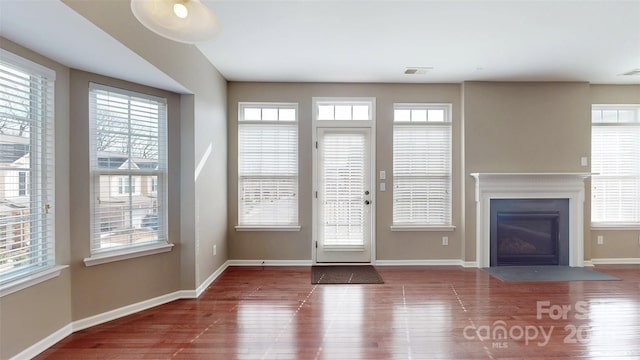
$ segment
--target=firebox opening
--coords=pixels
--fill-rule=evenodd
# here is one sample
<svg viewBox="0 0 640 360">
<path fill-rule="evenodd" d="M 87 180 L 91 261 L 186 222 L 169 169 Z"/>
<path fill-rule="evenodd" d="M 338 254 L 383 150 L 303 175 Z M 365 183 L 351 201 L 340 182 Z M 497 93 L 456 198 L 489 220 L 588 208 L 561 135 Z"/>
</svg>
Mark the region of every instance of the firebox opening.
<svg viewBox="0 0 640 360">
<path fill-rule="evenodd" d="M 568 265 L 569 233 L 569 199 L 492 199 L 490 205 L 491 222 L 490 226 L 491 266 L 536 265 Z"/>
<path fill-rule="evenodd" d="M 559 213 L 527 213 L 529 212 L 509 213 L 498 213 L 497 220 L 497 265 L 518 265 L 535 263 L 539 265 L 558 265 L 559 261 L 558 242 L 558 228 Z"/>
</svg>

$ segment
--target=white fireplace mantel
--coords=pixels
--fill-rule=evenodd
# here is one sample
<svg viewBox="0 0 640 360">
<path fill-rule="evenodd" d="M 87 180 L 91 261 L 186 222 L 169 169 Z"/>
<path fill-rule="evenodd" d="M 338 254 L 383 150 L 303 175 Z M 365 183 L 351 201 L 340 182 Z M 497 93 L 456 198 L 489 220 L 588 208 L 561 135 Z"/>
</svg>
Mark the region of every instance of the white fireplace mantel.
<svg viewBox="0 0 640 360">
<path fill-rule="evenodd" d="M 475 180 L 476 220 L 476 259 L 478 267 L 490 267 L 490 204 L 492 199 L 568 199 L 570 215 L 569 224 L 569 265 L 575 267 L 583 267 L 584 263 L 584 180 L 592 175 L 591 173 L 470 173 Z"/>
</svg>

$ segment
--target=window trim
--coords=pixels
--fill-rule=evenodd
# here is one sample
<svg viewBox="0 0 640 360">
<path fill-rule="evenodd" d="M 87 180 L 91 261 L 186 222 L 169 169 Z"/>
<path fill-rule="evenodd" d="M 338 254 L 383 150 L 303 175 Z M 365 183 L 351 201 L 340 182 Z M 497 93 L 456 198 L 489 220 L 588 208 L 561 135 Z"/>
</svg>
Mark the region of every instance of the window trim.
<svg viewBox="0 0 640 360">
<path fill-rule="evenodd" d="M 41 283 L 59 276 L 63 270 L 69 267 L 69 265 L 53 265 L 53 266 L 46 268 L 20 276 L 4 284 L 0 285 L 0 298 Z"/>
<path fill-rule="evenodd" d="M 125 247 L 121 247 L 111 250 L 105 250 L 93 253 L 91 256 L 83 259 L 84 264 L 88 267 L 108 263 L 151 255 L 163 253 L 171 251 L 175 245 L 171 243 L 159 242 L 149 244 L 142 244 Z"/>
<path fill-rule="evenodd" d="M 83 260 L 86 266 L 91 266 L 166 252 L 171 251 L 175 245 L 169 241 L 168 218 L 168 124 L 168 100 L 163 97 L 116 87 L 115 86 L 91 82 L 89 90 L 89 108 L 91 112 L 91 91 L 95 89 L 103 91 L 112 92 L 125 96 L 141 98 L 155 101 L 164 104 L 164 119 L 160 119 L 158 126 L 159 132 L 165 132 L 159 135 L 159 140 L 164 140 L 164 149 L 159 147 L 159 152 L 158 167 L 154 169 L 132 169 L 124 170 L 120 169 L 112 170 L 95 168 L 90 164 L 91 197 L 90 246 L 90 255 Z M 100 181 L 100 176 L 118 176 L 116 187 L 119 188 L 121 178 L 130 176 L 136 190 L 142 186 L 142 179 L 146 176 L 154 176 L 158 178 L 158 189 L 162 193 L 161 198 L 155 196 L 162 205 L 157 218 L 164 222 L 164 229 L 162 233 L 158 232 L 158 239 L 146 242 L 128 244 L 106 248 L 94 248 L 96 227 L 100 226 L 95 219 L 96 194 L 95 193 L 96 181 Z M 94 145 L 95 139 L 94 120 L 89 113 L 90 129 L 90 158 L 92 162 L 98 155 Z M 135 196 L 136 192 L 120 194 L 118 188 L 114 196 L 119 197 Z M 140 178 L 140 182 L 136 184 L 136 178 Z"/>
<path fill-rule="evenodd" d="M 246 225 L 237 225 L 234 227 L 236 231 L 284 231 L 289 232 L 301 231 L 301 225 L 293 225 L 289 226 L 285 225 L 279 226 L 280 225 L 268 226 L 262 226 L 258 225 L 254 226 Z"/>
<path fill-rule="evenodd" d="M 449 223 L 445 224 L 421 223 L 394 223 L 393 205 L 395 204 L 395 182 L 396 176 L 393 170 L 394 165 L 393 163 L 395 156 L 394 150 L 395 144 L 392 139 L 392 174 L 391 178 L 392 182 L 392 224 L 389 229 L 394 232 L 410 231 L 421 232 L 443 232 L 454 231 L 456 227 L 453 223 L 453 144 L 453 130 L 452 103 L 394 103 L 392 117 L 392 137 L 395 137 L 395 133 L 396 127 L 439 126 L 448 126 L 450 130 L 450 145 L 448 154 L 449 156 L 449 172 L 448 176 L 449 182 L 449 194 L 448 213 Z M 423 110 L 444 110 L 444 120 L 431 122 L 395 121 L 395 110 L 413 110 L 415 109 Z"/>
<path fill-rule="evenodd" d="M 55 123 L 56 113 L 55 109 L 56 77 L 55 71 L 16 54 L 0 48 L 0 59 L 10 67 L 13 67 L 26 74 L 31 78 L 36 77 L 42 86 L 37 90 L 45 94 L 38 99 L 39 109 L 30 111 L 44 114 L 42 123 L 37 127 L 41 130 L 30 136 L 29 141 L 32 146 L 30 153 L 30 158 L 35 154 L 40 165 L 36 167 L 29 166 L 29 176 L 25 176 L 25 195 L 19 195 L 20 185 L 15 189 L 18 196 L 30 197 L 30 203 L 34 201 L 33 197 L 37 197 L 36 202 L 46 210 L 43 214 L 48 214 L 45 220 L 40 220 L 40 226 L 45 227 L 44 236 L 37 239 L 38 246 L 43 247 L 46 255 L 37 257 L 45 259 L 34 264 L 24 266 L 0 276 L 0 297 L 19 291 L 58 276 L 61 270 L 69 265 L 56 265 L 56 245 L 55 228 L 56 224 L 55 211 L 55 156 L 56 144 Z M 35 188 L 33 183 L 44 184 L 41 188 Z M 25 233 L 21 233 L 21 238 Z"/>
<path fill-rule="evenodd" d="M 593 214 L 595 207 L 593 203 L 593 184 L 591 190 L 592 194 L 591 203 L 590 226 L 590 230 L 620 230 L 629 231 L 640 230 L 640 220 L 637 222 L 629 222 L 623 221 L 619 222 L 613 221 L 593 221 Z M 640 114 L 640 104 L 592 104 L 591 108 L 592 114 L 594 110 L 637 110 Z M 593 144 L 593 127 L 640 127 L 640 119 L 636 122 L 593 122 L 593 114 L 591 120 L 591 131 L 592 129 L 591 141 Z M 615 176 L 608 174 L 603 175 L 595 172 L 591 177 L 597 179 L 600 175 L 605 176 Z M 632 177 L 640 177 L 640 173 L 635 175 L 626 175 Z M 593 146 L 590 154 L 593 160 Z M 624 175 L 616 175 L 620 177 Z"/>
<path fill-rule="evenodd" d="M 300 181 L 300 124 L 299 103 L 295 102 L 238 102 L 237 133 L 237 162 L 238 166 L 236 174 L 237 192 L 237 201 L 236 224 L 233 228 L 237 231 L 300 231 Z M 241 204 L 242 200 L 241 181 L 243 178 L 240 173 L 240 129 L 242 125 L 258 125 L 291 127 L 294 126 L 296 130 L 296 171 L 295 176 L 279 176 L 282 177 L 295 177 L 296 209 L 296 216 L 295 223 L 287 224 L 241 224 Z M 291 109 L 295 110 L 295 120 L 245 120 L 244 108 L 276 109 Z"/>
<path fill-rule="evenodd" d="M 456 230 L 456 226 L 452 225 L 448 226 L 440 226 L 436 225 L 432 226 L 414 225 L 391 225 L 389 229 L 393 232 L 452 232 Z"/>
</svg>

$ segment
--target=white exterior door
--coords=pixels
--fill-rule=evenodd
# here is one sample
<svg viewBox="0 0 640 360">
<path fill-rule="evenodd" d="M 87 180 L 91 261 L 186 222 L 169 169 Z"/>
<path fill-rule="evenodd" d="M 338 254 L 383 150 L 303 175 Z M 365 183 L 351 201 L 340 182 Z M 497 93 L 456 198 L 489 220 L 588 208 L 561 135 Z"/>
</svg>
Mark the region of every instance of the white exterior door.
<svg viewBox="0 0 640 360">
<path fill-rule="evenodd" d="M 373 203 L 372 172 L 371 149 L 371 129 L 367 127 L 359 127 L 349 128 L 345 127 L 329 128 L 318 127 L 316 131 L 317 140 L 316 169 L 316 183 L 317 189 L 315 205 L 316 225 L 314 230 L 316 239 L 315 247 L 317 263 L 332 263 L 371 262 L 371 254 L 373 231 Z"/>
</svg>

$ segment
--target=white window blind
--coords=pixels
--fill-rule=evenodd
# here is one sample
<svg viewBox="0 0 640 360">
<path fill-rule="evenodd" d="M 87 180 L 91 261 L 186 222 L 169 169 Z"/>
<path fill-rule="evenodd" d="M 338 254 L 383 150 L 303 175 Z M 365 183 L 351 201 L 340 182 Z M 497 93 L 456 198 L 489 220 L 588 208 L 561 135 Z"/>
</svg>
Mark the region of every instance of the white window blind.
<svg viewBox="0 0 640 360">
<path fill-rule="evenodd" d="M 594 105 L 592 111 L 592 172 L 598 173 L 592 177 L 592 226 L 632 226 L 636 227 L 640 225 L 640 105 Z"/>
<path fill-rule="evenodd" d="M 51 267 L 55 264 L 54 252 L 54 92 L 55 72 L 0 49 L 0 286 L 38 271 Z"/>
<path fill-rule="evenodd" d="M 393 226 L 451 226 L 451 131 L 450 105 L 414 104 L 394 104 L 393 167 Z"/>
<path fill-rule="evenodd" d="M 167 106 L 166 99 L 92 83 L 90 87 L 91 158 L 92 192 L 92 237 L 91 246 L 92 252 L 126 248 L 144 244 L 159 242 L 167 242 L 167 195 L 166 191 L 167 167 Z"/>
<path fill-rule="evenodd" d="M 238 226 L 298 226 L 298 139 L 297 104 L 253 103 L 239 103 L 238 142 Z"/>
<path fill-rule="evenodd" d="M 324 246 L 363 246 L 365 233 L 365 211 L 364 194 L 366 190 L 366 178 L 369 174 L 367 163 L 367 136 L 361 132 L 353 132 L 343 131 L 336 133 L 325 133 L 320 144 L 319 155 L 320 166 L 322 170 L 320 182 L 322 209 L 320 220 Z"/>
</svg>

